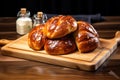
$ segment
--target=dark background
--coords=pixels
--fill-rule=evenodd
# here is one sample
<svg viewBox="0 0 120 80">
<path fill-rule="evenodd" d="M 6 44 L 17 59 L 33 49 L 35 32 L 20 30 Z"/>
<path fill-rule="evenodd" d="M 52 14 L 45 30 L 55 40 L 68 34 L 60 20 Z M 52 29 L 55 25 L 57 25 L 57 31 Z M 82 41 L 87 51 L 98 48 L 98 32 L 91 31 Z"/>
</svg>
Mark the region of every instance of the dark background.
<svg viewBox="0 0 120 80">
<path fill-rule="evenodd" d="M 43 11 L 44 13 L 55 14 L 88 14 L 86 15 L 93 14 L 97 14 L 99 13 L 104 16 L 119 16 L 120 14 L 120 1 L 118 0 L 1 0 L 0 3 L 0 17 L 13 17 L 15 16 L 16 18 L 17 13 L 20 9 L 20 8 L 24 7 L 28 9 L 31 13 L 31 15 L 36 14 L 38 10 L 39 11 Z"/>
</svg>

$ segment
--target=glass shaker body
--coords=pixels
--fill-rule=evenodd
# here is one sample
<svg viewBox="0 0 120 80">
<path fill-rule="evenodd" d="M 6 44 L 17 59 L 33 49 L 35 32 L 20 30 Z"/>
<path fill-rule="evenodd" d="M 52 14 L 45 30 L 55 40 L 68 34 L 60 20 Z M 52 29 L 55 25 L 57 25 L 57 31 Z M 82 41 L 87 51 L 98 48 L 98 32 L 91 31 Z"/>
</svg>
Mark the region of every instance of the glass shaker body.
<svg viewBox="0 0 120 80">
<path fill-rule="evenodd" d="M 22 14 L 19 10 L 17 17 L 18 15 L 18 19 L 16 21 L 16 30 L 18 34 L 23 35 L 28 33 L 32 28 L 32 19 L 28 16 L 30 16 L 30 12 L 28 11 L 24 14 Z"/>
<path fill-rule="evenodd" d="M 17 19 L 16 24 L 16 29 L 18 34 L 23 35 L 28 33 L 32 28 L 32 20 L 30 18 L 26 17 L 21 17 Z"/>
<path fill-rule="evenodd" d="M 34 20 L 33 27 L 34 27 L 40 24 L 44 24 L 45 23 L 47 19 L 47 15 L 45 14 L 42 13 L 44 12 L 39 12 L 36 14 L 34 14 L 33 19 L 34 17 L 33 22 Z"/>
</svg>

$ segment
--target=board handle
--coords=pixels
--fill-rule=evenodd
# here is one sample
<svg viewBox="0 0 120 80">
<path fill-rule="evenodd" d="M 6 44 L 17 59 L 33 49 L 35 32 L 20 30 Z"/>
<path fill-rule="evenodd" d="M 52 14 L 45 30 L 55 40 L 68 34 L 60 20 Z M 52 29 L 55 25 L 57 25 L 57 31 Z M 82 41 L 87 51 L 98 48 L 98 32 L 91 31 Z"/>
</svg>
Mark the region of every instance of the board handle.
<svg viewBox="0 0 120 80">
<path fill-rule="evenodd" d="M 2 39 L 0 39 L 0 45 L 5 45 L 11 42 L 12 41 L 14 40 Z"/>
<path fill-rule="evenodd" d="M 120 31 L 117 31 L 115 34 L 115 38 L 119 45 L 120 43 Z"/>
</svg>

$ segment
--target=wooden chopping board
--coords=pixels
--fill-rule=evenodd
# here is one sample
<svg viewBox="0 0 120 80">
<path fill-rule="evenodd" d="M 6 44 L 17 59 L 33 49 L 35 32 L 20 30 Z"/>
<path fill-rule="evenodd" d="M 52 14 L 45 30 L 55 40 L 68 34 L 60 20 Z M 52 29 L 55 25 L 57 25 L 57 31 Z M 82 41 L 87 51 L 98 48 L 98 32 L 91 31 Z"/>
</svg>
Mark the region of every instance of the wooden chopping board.
<svg viewBox="0 0 120 80">
<path fill-rule="evenodd" d="M 30 48 L 29 47 L 27 42 L 27 38 L 28 34 L 25 35 L 16 40 L 9 43 L 1 48 L 2 53 L 3 55 L 12 56 L 20 58 L 29 59 L 27 60 L 32 60 L 36 61 L 43 62 L 51 64 L 58 65 L 71 68 L 75 68 L 89 71 L 93 71 L 98 69 L 106 60 L 113 52 L 117 47 L 118 42 L 120 42 L 120 31 L 117 31 L 114 38 L 112 39 L 104 39 L 100 38 L 100 42 L 102 47 L 100 48 L 95 49 L 93 52 L 87 53 L 81 53 L 77 51 L 73 53 L 65 55 L 51 55 L 47 54 L 45 50 L 37 51 L 35 51 Z"/>
</svg>

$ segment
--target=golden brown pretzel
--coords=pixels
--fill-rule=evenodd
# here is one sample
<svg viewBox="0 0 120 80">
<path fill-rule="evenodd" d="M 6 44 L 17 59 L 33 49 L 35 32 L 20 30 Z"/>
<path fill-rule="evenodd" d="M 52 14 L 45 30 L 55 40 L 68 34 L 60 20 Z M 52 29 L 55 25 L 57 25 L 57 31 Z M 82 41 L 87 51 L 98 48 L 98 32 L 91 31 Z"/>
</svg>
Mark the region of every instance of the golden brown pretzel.
<svg viewBox="0 0 120 80">
<path fill-rule="evenodd" d="M 44 28 L 44 24 L 41 24 L 37 26 L 30 31 L 28 35 L 28 43 L 29 47 L 35 50 L 41 50 L 43 47 L 45 43 L 46 39 L 45 35 L 43 34 Z"/>
<path fill-rule="evenodd" d="M 47 37 L 51 39 L 60 38 L 66 36 L 66 35 L 72 33 L 70 32 L 74 32 L 77 28 L 77 23 L 75 19 L 71 16 L 67 16 L 59 15 L 60 16 L 56 16 L 51 18 L 46 22 L 45 27 L 45 33 Z"/>
<path fill-rule="evenodd" d="M 48 39 L 45 44 L 44 48 L 48 54 L 58 55 L 62 54 L 66 54 L 74 52 L 76 49 L 76 45 L 72 36 L 71 35 L 67 35 L 67 36 L 57 39 Z"/>
<path fill-rule="evenodd" d="M 77 25 L 78 23 L 78 28 L 75 32 L 74 34 L 75 40 L 77 47 L 80 52 L 88 52 L 92 51 L 97 48 L 99 43 L 98 34 L 96 30 L 94 29 L 92 25 L 86 22 L 82 21 L 78 21 Z"/>
</svg>

